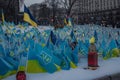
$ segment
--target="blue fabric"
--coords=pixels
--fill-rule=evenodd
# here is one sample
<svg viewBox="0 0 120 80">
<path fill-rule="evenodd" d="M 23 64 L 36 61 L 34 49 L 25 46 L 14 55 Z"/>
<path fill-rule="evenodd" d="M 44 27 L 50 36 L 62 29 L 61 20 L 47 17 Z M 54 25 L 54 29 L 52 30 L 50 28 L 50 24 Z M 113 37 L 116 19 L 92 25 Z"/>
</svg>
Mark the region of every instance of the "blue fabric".
<svg viewBox="0 0 120 80">
<path fill-rule="evenodd" d="M 86 47 L 84 43 L 80 41 L 79 42 L 79 48 L 82 54 L 86 56 L 88 55 L 88 47 Z"/>
<path fill-rule="evenodd" d="M 39 44 L 37 43 L 36 42 L 34 46 L 36 46 L 34 48 L 30 48 L 29 52 L 28 53 L 28 59 L 31 60 L 36 60 L 37 57 L 36 56 L 41 52 L 42 48 L 43 47 Z"/>
<path fill-rule="evenodd" d="M 69 56 L 69 59 L 73 61 L 72 54 L 72 50 L 70 46 L 68 44 L 64 49 L 64 55 L 65 53 L 68 58 Z"/>
<path fill-rule="evenodd" d="M 73 42 L 77 42 L 75 35 L 73 31 L 73 28 L 70 34 L 72 41 Z"/>
<path fill-rule="evenodd" d="M 62 60 L 61 65 L 60 65 L 63 70 L 69 70 L 70 68 L 70 63 L 66 57 L 64 56 L 63 55 Z"/>
<path fill-rule="evenodd" d="M 112 40 L 111 41 L 109 45 L 109 50 L 111 50 L 118 47 L 117 46 L 115 39 L 114 41 L 114 39 Z"/>
<path fill-rule="evenodd" d="M 97 44 L 98 39 L 98 35 L 95 29 L 94 34 L 95 41 Z"/>
<path fill-rule="evenodd" d="M 100 44 L 100 49 L 99 49 L 101 53 L 102 51 L 102 56 L 105 57 L 106 56 L 106 52 L 107 46 L 105 45 L 107 45 L 104 39 L 103 38 L 101 45 Z"/>
<path fill-rule="evenodd" d="M 56 71 L 57 70 L 57 66 L 56 68 L 55 64 L 61 64 L 61 63 L 60 59 L 59 59 L 53 55 L 52 51 L 46 47 L 44 47 L 42 51 L 37 55 L 37 59 L 38 59 L 40 65 L 44 68 L 45 68 L 46 71 L 50 73 L 52 73 Z M 48 66 L 49 66 L 49 67 L 48 68 Z"/>
<path fill-rule="evenodd" d="M 120 49 L 120 41 L 119 40 L 115 40 L 117 45 L 118 49 Z"/>
<path fill-rule="evenodd" d="M 39 58 L 37 58 L 39 63 L 47 72 L 52 73 L 56 71 L 57 69 L 53 62 L 53 61 L 52 57 L 48 55 L 44 52 L 41 52 L 41 54 L 36 56 Z M 48 68 L 48 66 L 49 66 L 49 67 Z"/>
<path fill-rule="evenodd" d="M 53 50 L 54 48 L 54 43 L 57 43 L 53 41 L 52 42 L 51 36 L 51 32 L 50 34 L 47 41 L 46 46 L 48 48 Z"/>
<path fill-rule="evenodd" d="M 14 67 L 14 70 L 17 70 L 18 68 L 19 62 L 10 57 L 5 57 L 5 60 Z"/>
<path fill-rule="evenodd" d="M 9 71 L 13 70 L 14 69 L 12 65 L 11 65 L 2 58 L 0 56 L 0 75 L 4 75 Z"/>
<path fill-rule="evenodd" d="M 53 32 L 52 30 L 50 35 L 51 37 L 51 41 L 55 46 L 57 38 L 55 34 Z"/>
<path fill-rule="evenodd" d="M 0 56 L 5 56 L 5 54 L 3 46 L 0 44 Z"/>
<path fill-rule="evenodd" d="M 77 44 L 73 51 L 72 55 L 73 61 L 75 64 L 78 64 L 78 58 L 79 46 Z"/>
</svg>

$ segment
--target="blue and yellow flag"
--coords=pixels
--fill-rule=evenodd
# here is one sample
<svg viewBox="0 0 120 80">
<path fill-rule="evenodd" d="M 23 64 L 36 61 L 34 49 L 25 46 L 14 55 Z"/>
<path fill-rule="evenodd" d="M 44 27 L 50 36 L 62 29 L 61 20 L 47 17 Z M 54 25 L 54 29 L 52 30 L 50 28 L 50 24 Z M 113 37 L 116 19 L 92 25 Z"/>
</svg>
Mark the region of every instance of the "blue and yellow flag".
<svg viewBox="0 0 120 80">
<path fill-rule="evenodd" d="M 0 56 L 0 66 L 1 64 L 0 69 L 0 76 L 3 76 L 8 73 L 8 72 L 13 70 L 13 66 L 11 65 L 6 61 L 2 58 Z"/>
<path fill-rule="evenodd" d="M 97 43 L 98 39 L 98 35 L 96 29 L 94 32 L 95 43 Z"/>
<path fill-rule="evenodd" d="M 72 27 L 70 26 L 72 26 L 72 22 L 71 18 L 68 18 L 68 26 Z"/>
<path fill-rule="evenodd" d="M 71 27 L 72 26 L 72 22 L 71 18 L 66 18 L 64 19 L 64 23 L 66 26 L 70 26 Z"/>
<path fill-rule="evenodd" d="M 55 34 L 54 35 L 53 31 L 51 31 L 46 44 L 46 47 L 50 47 L 48 48 L 53 49 L 53 45 L 55 45 L 57 40 L 57 38 Z"/>
<path fill-rule="evenodd" d="M 73 28 L 70 34 L 72 41 L 73 42 L 77 42 L 77 40 L 74 33 Z"/>
<path fill-rule="evenodd" d="M 2 22 L 6 21 L 5 20 L 4 13 L 2 9 Z"/>
<path fill-rule="evenodd" d="M 31 24 L 32 26 L 37 27 L 37 23 L 35 19 L 30 12 L 28 8 L 24 5 L 24 19 L 23 20 Z"/>
<path fill-rule="evenodd" d="M 51 42 L 55 45 L 57 39 L 55 34 L 54 34 L 52 30 L 50 35 L 51 37 Z"/>
<path fill-rule="evenodd" d="M 39 52 L 38 56 L 37 54 L 37 59 L 39 63 L 47 72 L 52 73 L 56 71 L 61 69 L 60 68 L 59 64 L 60 65 L 61 64 L 61 60 L 55 56 L 54 55 L 51 50 L 46 47 L 45 47 L 40 51 L 42 52 Z M 48 66 L 49 66 L 49 67 L 48 68 Z M 59 68 L 59 69 L 58 69 L 58 68 Z"/>
</svg>

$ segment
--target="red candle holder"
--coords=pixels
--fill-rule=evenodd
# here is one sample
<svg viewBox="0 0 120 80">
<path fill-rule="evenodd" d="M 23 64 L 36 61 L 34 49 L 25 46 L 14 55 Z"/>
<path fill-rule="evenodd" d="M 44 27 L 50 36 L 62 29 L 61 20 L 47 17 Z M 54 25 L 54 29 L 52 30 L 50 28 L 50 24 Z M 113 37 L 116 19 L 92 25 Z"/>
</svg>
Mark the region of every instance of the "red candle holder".
<svg viewBox="0 0 120 80">
<path fill-rule="evenodd" d="M 26 80 L 26 76 L 25 71 L 18 71 L 16 76 L 16 80 Z"/>
<path fill-rule="evenodd" d="M 88 66 L 91 67 L 98 67 L 98 54 L 95 52 L 89 52 L 88 57 Z"/>
<path fill-rule="evenodd" d="M 98 54 L 97 53 L 95 44 L 92 43 L 89 48 L 88 57 L 88 68 L 92 70 L 96 70 L 98 66 Z"/>
</svg>

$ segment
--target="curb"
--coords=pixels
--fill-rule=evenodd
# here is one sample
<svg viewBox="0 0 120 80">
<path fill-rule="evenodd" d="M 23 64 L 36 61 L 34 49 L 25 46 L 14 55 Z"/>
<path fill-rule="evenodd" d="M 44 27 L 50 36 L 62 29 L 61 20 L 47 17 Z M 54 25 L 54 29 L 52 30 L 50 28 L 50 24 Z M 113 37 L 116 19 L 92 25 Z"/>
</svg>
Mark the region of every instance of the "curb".
<svg viewBox="0 0 120 80">
<path fill-rule="evenodd" d="M 107 75 L 99 78 L 93 79 L 96 80 L 120 80 L 120 73 L 116 73 L 116 74 Z"/>
</svg>

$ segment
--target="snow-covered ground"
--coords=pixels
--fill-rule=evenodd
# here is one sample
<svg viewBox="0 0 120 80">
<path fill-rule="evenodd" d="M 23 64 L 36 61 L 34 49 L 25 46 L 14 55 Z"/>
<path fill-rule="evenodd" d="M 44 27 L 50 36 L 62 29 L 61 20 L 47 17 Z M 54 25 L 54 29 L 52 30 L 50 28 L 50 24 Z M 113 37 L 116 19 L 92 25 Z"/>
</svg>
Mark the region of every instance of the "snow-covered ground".
<svg viewBox="0 0 120 80">
<path fill-rule="evenodd" d="M 106 75 L 112 75 L 110 74 L 120 73 L 120 57 L 116 58 L 113 58 L 106 60 L 101 59 L 103 58 L 99 58 L 99 65 L 100 67 L 96 70 L 85 70 L 82 68 L 87 67 L 87 58 L 81 58 L 79 62 L 78 67 L 76 69 L 64 70 L 59 71 L 52 74 L 48 73 L 44 73 L 32 74 L 27 73 L 27 80 L 39 80 L 37 79 L 42 80 L 92 80 L 96 78 L 102 77 Z M 16 80 L 16 76 L 15 78 L 16 75 L 13 75 L 4 79 L 2 80 Z"/>
</svg>

